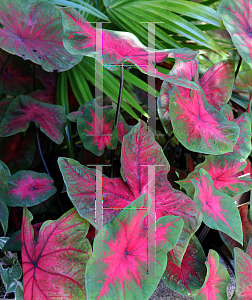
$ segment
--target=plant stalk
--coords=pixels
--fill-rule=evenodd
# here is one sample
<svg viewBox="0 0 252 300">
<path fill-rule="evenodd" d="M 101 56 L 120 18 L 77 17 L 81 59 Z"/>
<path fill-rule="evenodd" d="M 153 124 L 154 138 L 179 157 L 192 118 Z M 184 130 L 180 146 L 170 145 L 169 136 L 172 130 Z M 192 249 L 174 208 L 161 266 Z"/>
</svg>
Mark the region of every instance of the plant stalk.
<svg viewBox="0 0 252 300">
<path fill-rule="evenodd" d="M 235 73 L 235 80 L 237 76 L 239 72 L 239 71 L 242 61 L 242 57 L 240 56 L 239 60 Z"/>
<path fill-rule="evenodd" d="M 166 150 L 165 149 L 168 145 L 173 137 L 174 137 L 174 133 L 172 133 L 172 134 L 167 140 L 162 149 L 162 150 Z"/>
</svg>

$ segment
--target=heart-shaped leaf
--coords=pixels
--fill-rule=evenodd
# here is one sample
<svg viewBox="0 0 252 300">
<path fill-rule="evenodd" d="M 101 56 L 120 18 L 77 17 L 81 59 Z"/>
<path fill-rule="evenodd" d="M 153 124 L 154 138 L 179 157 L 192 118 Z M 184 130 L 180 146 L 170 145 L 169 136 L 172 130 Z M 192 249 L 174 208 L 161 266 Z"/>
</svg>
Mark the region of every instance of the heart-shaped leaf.
<svg viewBox="0 0 252 300">
<path fill-rule="evenodd" d="M 246 63 L 252 67 L 252 60 L 251 56 L 252 46 L 252 36 L 250 28 L 251 8 L 252 0 L 222 0 L 218 8 L 217 12 L 223 20 L 224 25 L 229 32 L 232 40 L 237 50 Z"/>
<path fill-rule="evenodd" d="M 200 168 L 201 168 L 207 171 L 211 177 L 213 181 L 215 189 L 216 189 L 227 194 L 231 197 L 233 197 L 243 193 L 251 189 L 252 187 L 252 181 L 249 176 L 239 178 L 241 169 L 242 171 L 246 166 L 246 161 L 230 157 L 226 157 L 223 155 L 208 155 L 203 163 L 197 165 L 194 171 L 190 173 L 186 179 L 178 181 L 175 181 L 179 184 L 185 189 L 189 197 L 193 198 L 195 189 L 193 183 L 192 185 L 191 179 L 200 180 L 200 176 L 199 172 Z"/>
<path fill-rule="evenodd" d="M 203 248 L 195 235 L 194 234 L 189 243 L 185 253 L 180 268 L 171 261 L 169 259 L 167 263 L 166 269 L 162 278 L 165 284 L 171 289 L 175 291 L 180 294 L 187 296 L 193 296 L 202 286 L 205 278 L 206 272 L 205 261 L 206 259 Z"/>
<path fill-rule="evenodd" d="M 208 254 L 208 256 L 206 264 L 207 269 L 207 273 L 204 284 L 200 291 L 199 292 L 194 298 L 196 300 L 220 300 L 227 299 L 227 295 L 226 288 L 230 281 L 230 277 L 227 270 L 225 268 L 219 261 L 219 257 L 218 253 L 211 249 Z"/>
<path fill-rule="evenodd" d="M 46 221 L 42 226 L 40 230 L 38 239 L 35 243 L 33 229 L 31 225 L 32 216 L 25 206 L 24 209 L 22 228 L 22 260 L 23 276 L 24 298 L 26 300 L 38 299 L 42 300 L 53 299 L 86 299 L 85 282 L 85 275 L 86 264 L 91 255 L 91 246 L 89 242 L 85 237 L 88 231 L 89 223 L 80 217 L 74 208 L 67 212 L 56 221 Z"/>
<path fill-rule="evenodd" d="M 169 168 L 169 164 L 159 144 L 155 141 L 154 134 L 147 129 L 147 124 L 141 121 L 123 138 L 121 157 L 121 173 L 124 180 L 117 178 L 112 179 L 103 175 L 97 170 L 88 168 L 73 159 L 63 158 L 59 158 L 58 162 L 67 190 L 68 195 L 81 217 L 85 218 L 95 227 L 99 230 L 101 225 L 94 221 L 100 216 L 95 212 L 96 190 L 98 184 L 102 185 L 103 195 L 103 225 L 107 223 L 118 214 L 120 210 L 124 208 L 144 193 L 148 193 L 148 187 L 152 190 L 151 186 L 155 184 L 156 190 L 155 199 L 156 215 L 157 219 L 163 216 L 170 215 L 180 216 L 184 221 L 184 227 L 181 236 L 177 245 L 173 250 L 173 256 L 177 264 L 181 263 L 183 255 L 191 237 L 200 225 L 202 216 L 196 204 L 183 193 L 173 188 L 167 180 L 167 175 Z M 148 178 L 148 166 L 155 166 L 155 176 Z"/>
<path fill-rule="evenodd" d="M 35 100 L 28 96 L 23 96 L 22 95 L 14 99 L 9 106 L 4 118 L 0 126 L 0 136 L 4 137 L 13 135 L 19 132 L 25 132 L 29 126 L 30 122 L 35 122 L 35 125 L 53 141 L 58 144 L 62 142 L 64 138 L 63 134 L 66 123 L 66 119 L 64 110 L 62 106 L 58 105 L 53 105 L 39 102 Z"/>
<path fill-rule="evenodd" d="M 173 92 L 170 99 L 170 115 L 174 133 L 183 146 L 192 151 L 209 154 L 215 154 L 213 155 L 222 154 L 232 151 L 237 141 L 240 130 L 238 125 L 234 122 L 230 122 L 217 111 L 214 107 L 207 103 L 203 90 L 199 91 L 191 90 L 190 95 L 188 98 L 183 97 L 178 88 L 174 88 Z"/>
<path fill-rule="evenodd" d="M 101 107 L 95 103 L 95 99 L 94 99 L 85 104 L 83 113 L 81 117 L 77 119 L 77 127 L 79 135 L 83 143 L 84 147 L 96 155 L 101 156 L 104 152 L 105 147 L 108 147 L 110 149 L 115 149 L 117 145 L 117 130 L 115 127 L 113 128 L 116 112 L 110 107 Z"/>
<path fill-rule="evenodd" d="M 194 89 L 198 89 L 197 84 L 181 77 L 162 74 L 155 69 L 155 64 L 164 61 L 168 57 L 184 60 L 190 60 L 196 57 L 198 52 L 187 49 L 179 49 L 163 50 L 157 51 L 146 48 L 133 34 L 124 32 L 106 30 L 102 30 L 102 41 L 101 45 L 96 44 L 96 37 L 101 33 L 101 29 L 94 29 L 82 16 L 82 15 L 72 8 L 60 8 L 64 30 L 64 46 L 71 54 L 79 54 L 96 58 L 107 67 L 113 70 L 117 70 L 119 65 L 121 65 L 125 61 L 135 64 L 142 72 L 179 85 Z"/>
<path fill-rule="evenodd" d="M 51 72 L 55 70 L 60 71 L 64 71 L 69 69 L 78 63 L 79 63 L 82 57 L 79 55 L 72 55 L 63 47 L 63 29 L 59 12 L 57 8 L 47 2 L 34 1 L 28 0 L 2 0 L 0 3 L 0 22 L 4 27 L 0 29 L 0 47 L 6 51 L 30 60 L 35 63 L 41 65 L 44 70 Z"/>
<path fill-rule="evenodd" d="M 95 238 L 93 255 L 88 262 L 86 274 L 86 282 L 88 299 L 134 299 L 134 295 L 143 300 L 147 299 L 151 296 L 158 284 L 165 269 L 167 262 L 167 252 L 171 250 L 175 245 L 183 228 L 183 222 L 181 218 L 173 216 L 166 216 L 157 220 L 155 233 L 155 223 L 150 227 L 146 227 L 147 223 L 146 216 L 150 210 L 151 199 L 144 194 L 127 206 L 109 223 L 105 225 Z M 147 272 L 148 260 L 153 263 L 154 269 Z M 153 237 L 155 241 L 154 246 L 147 241 Z M 102 235 L 106 231 L 106 237 Z"/>
<path fill-rule="evenodd" d="M 19 171 L 13 175 L 8 177 L 8 190 L 6 200 L 7 206 L 23 206 L 24 204 L 29 207 L 29 206 L 33 206 L 42 202 L 46 200 L 50 197 L 56 193 L 56 189 L 53 184 L 54 182 L 52 178 L 48 175 L 44 173 L 39 173 L 32 171 Z"/>
<path fill-rule="evenodd" d="M 237 241 L 242 244 L 243 242 L 243 236 L 241 219 L 237 208 L 232 198 L 226 194 L 215 189 L 213 181 L 211 177 L 205 169 L 199 169 L 200 177 L 200 182 L 194 179 L 191 180 L 195 188 L 195 192 L 194 199 L 195 202 L 203 213 L 203 221 L 208 227 L 219 230 L 227 234 L 231 237 Z"/>
</svg>

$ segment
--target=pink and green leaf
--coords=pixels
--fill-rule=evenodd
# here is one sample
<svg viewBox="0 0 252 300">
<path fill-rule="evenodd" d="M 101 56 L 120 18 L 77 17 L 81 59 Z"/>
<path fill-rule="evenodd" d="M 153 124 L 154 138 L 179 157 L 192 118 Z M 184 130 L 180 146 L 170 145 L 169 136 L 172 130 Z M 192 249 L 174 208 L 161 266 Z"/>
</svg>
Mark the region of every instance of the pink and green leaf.
<svg viewBox="0 0 252 300">
<path fill-rule="evenodd" d="M 64 138 L 64 130 L 66 123 L 66 119 L 64 110 L 62 106 L 43 103 L 35 100 L 28 96 L 23 96 L 21 95 L 14 99 L 9 106 L 4 118 L 0 126 L 0 136 L 5 137 L 13 135 L 20 132 L 24 132 L 28 129 L 30 122 L 35 122 L 35 125 L 46 135 L 53 141 L 60 145 Z"/>
<path fill-rule="evenodd" d="M 230 281 L 230 277 L 228 272 L 225 268 L 219 261 L 219 257 L 218 253 L 211 249 L 208 254 L 208 256 L 206 264 L 207 269 L 207 273 L 204 284 L 200 291 L 199 292 L 194 298 L 196 300 L 222 300 L 227 299 L 227 294 L 226 290 L 228 285 Z"/>
<path fill-rule="evenodd" d="M 129 125 L 128 125 L 124 119 L 121 115 L 120 113 L 119 117 L 119 121 L 117 127 L 118 140 L 122 143 L 123 141 L 124 136 L 130 132 L 130 130 L 134 127 Z"/>
<path fill-rule="evenodd" d="M 101 156 L 104 152 L 105 147 L 111 149 L 115 149 L 117 145 L 117 130 L 114 126 L 114 122 L 116 113 L 111 107 L 105 107 L 101 108 L 100 106 L 95 104 L 95 99 L 94 99 L 85 104 L 83 113 L 81 117 L 77 119 L 77 127 L 79 135 L 84 147 L 96 155 Z"/>
<path fill-rule="evenodd" d="M 216 109 L 207 102 L 205 95 L 202 89 L 198 91 L 191 90 L 190 95 L 188 98 L 183 97 L 178 88 L 174 88 L 170 100 L 170 115 L 174 133 L 183 146 L 192 151 L 200 153 L 213 154 L 215 155 L 233 151 L 233 149 L 237 141 L 240 131 L 239 126 L 234 122 L 229 121 L 219 113 L 217 109 Z"/>
<path fill-rule="evenodd" d="M 251 8 L 252 0 L 222 0 L 218 8 L 217 12 L 223 20 L 223 22 L 230 35 L 233 42 L 237 50 L 244 61 L 252 67 L 252 45 L 251 22 Z"/>
<path fill-rule="evenodd" d="M 213 229 L 219 230 L 225 233 L 237 241 L 242 244 L 243 242 L 243 236 L 242 225 L 240 215 L 238 210 L 232 198 L 226 194 L 215 189 L 213 181 L 211 177 L 206 170 L 202 169 L 199 170 L 200 176 L 200 181 L 191 178 L 191 180 L 195 188 L 194 200 L 195 202 L 203 213 L 203 222 L 209 227 Z"/>
<path fill-rule="evenodd" d="M 236 289 L 232 299 L 237 300 L 247 300 L 252 299 L 252 258 L 242 250 L 238 248 L 235 248 L 234 251 L 235 266 L 236 284 Z"/>
<path fill-rule="evenodd" d="M 205 256 L 204 251 L 196 236 L 194 234 L 189 243 L 185 253 L 180 267 L 179 267 L 171 261 L 169 259 L 167 263 L 166 269 L 162 278 L 165 284 L 171 289 L 182 295 L 189 296 L 195 295 L 198 290 L 202 287 L 205 277 L 206 273 L 205 260 L 206 260 Z"/>
<path fill-rule="evenodd" d="M 69 69 L 78 63 L 79 63 L 82 57 L 79 55 L 72 55 L 63 47 L 63 29 L 59 11 L 52 5 L 47 2 L 32 1 L 26 0 L 4 0 L 0 2 L 0 23 L 4 28 L 0 28 L 0 47 L 6 51 L 15 55 L 21 56 L 24 60 L 28 59 L 37 64 L 41 65 L 44 70 L 51 72 L 55 70 L 60 71 L 64 71 Z"/>
<path fill-rule="evenodd" d="M 44 173 L 39 173 L 32 171 L 19 171 L 13 175 L 8 177 L 8 190 L 6 200 L 7 206 L 23 206 L 24 204 L 29 207 L 36 205 L 46 200 L 50 197 L 56 193 L 56 189 L 53 184 L 54 182 L 52 178 L 48 175 Z"/>
<path fill-rule="evenodd" d="M 32 215 L 24 206 L 22 229 L 22 259 L 24 299 L 29 300 L 38 299 L 42 300 L 63 299 L 86 299 L 85 280 L 85 273 L 87 261 L 90 257 L 92 252 L 90 243 L 85 237 L 88 231 L 89 223 L 80 217 L 74 208 L 67 212 L 56 221 L 46 221 L 40 229 L 38 240 L 34 242 L 34 232 L 31 225 Z"/>
<path fill-rule="evenodd" d="M 80 106 L 78 110 L 79 111 L 75 111 L 71 113 L 70 113 L 66 116 L 68 120 L 69 119 L 72 122 L 77 122 L 78 119 L 82 117 L 84 110 L 86 106 L 85 104 L 84 104 Z"/>
<path fill-rule="evenodd" d="M 192 185 L 191 179 L 200 180 L 199 168 L 201 168 L 207 171 L 213 180 L 215 189 L 216 189 L 227 194 L 231 197 L 233 197 L 243 193 L 251 189 L 252 187 L 252 181 L 249 176 L 239 178 L 241 172 L 246 166 L 246 160 L 229 157 L 222 155 L 208 155 L 203 163 L 197 165 L 194 171 L 190 173 L 186 179 L 178 181 L 176 182 L 179 184 L 185 189 L 189 197 L 193 198 L 195 189 L 193 183 Z"/>
<path fill-rule="evenodd" d="M 156 224 L 156 233 L 154 224 L 150 228 L 147 223 L 150 216 L 146 217 L 150 210 L 151 198 L 144 194 L 123 209 L 111 222 L 105 225 L 95 238 L 93 255 L 88 262 L 86 274 L 86 283 L 88 299 L 134 299 L 136 293 L 139 300 L 148 299 L 152 294 L 156 288 L 164 272 L 167 261 L 167 252 L 171 250 L 175 245 L 183 228 L 183 222 L 181 218 L 174 216 L 166 216 L 159 219 Z M 155 238 L 155 244 L 147 243 L 150 236 Z M 154 270 L 149 270 L 148 260 L 153 264 Z"/>
<path fill-rule="evenodd" d="M 167 180 L 167 174 L 169 169 L 169 165 L 160 146 L 155 140 L 153 133 L 147 130 L 147 125 L 142 120 L 123 138 L 121 157 L 121 173 L 124 180 L 117 178 L 112 179 L 103 175 L 97 170 L 88 168 L 73 159 L 63 158 L 59 158 L 58 162 L 67 190 L 68 195 L 81 217 L 85 218 L 94 226 L 99 229 L 99 225 L 95 223 L 95 208 L 97 180 L 102 184 L 103 192 L 103 222 L 105 224 L 115 217 L 120 211 L 144 193 L 148 193 L 148 187 L 155 182 L 156 192 L 155 205 L 157 219 L 166 215 L 171 215 L 180 216 L 184 221 L 184 226 L 181 237 L 177 245 L 173 251 L 173 257 L 178 264 L 181 263 L 184 252 L 191 237 L 200 225 L 202 216 L 196 204 L 183 193 L 173 188 Z M 159 165 L 155 167 L 155 177 L 148 178 L 148 166 Z"/>
<path fill-rule="evenodd" d="M 190 82 L 188 79 L 177 76 L 166 75 L 156 70 L 155 64 L 166 60 L 167 57 L 184 60 L 192 60 L 199 52 L 188 49 L 168 49 L 156 51 L 148 49 L 131 33 L 107 30 L 95 29 L 91 26 L 89 22 L 84 19 L 81 14 L 72 8 L 60 8 L 64 30 L 64 37 L 63 42 L 65 47 L 70 53 L 93 57 L 97 59 L 101 62 L 103 61 L 104 66 L 116 71 L 121 64 L 126 61 L 136 65 L 143 73 L 189 88 L 198 89 L 198 85 L 193 82 Z M 102 41 L 101 45 L 96 45 L 96 35 L 98 35 L 102 33 Z M 152 64 L 148 64 L 151 58 Z"/>
</svg>

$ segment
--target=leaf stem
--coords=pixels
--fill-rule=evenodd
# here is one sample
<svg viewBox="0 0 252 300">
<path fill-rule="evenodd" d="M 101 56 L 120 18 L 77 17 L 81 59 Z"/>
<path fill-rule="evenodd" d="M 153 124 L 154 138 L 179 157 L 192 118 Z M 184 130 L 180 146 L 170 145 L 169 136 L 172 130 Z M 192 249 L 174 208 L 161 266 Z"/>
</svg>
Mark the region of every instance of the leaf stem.
<svg viewBox="0 0 252 300">
<path fill-rule="evenodd" d="M 124 73 L 123 64 L 123 62 L 121 66 L 121 71 L 120 86 L 118 100 L 116 113 L 114 126 L 117 128 L 119 119 L 120 108 L 121 104 L 123 88 Z M 114 160 L 115 150 L 112 150 L 111 152 L 111 156 L 110 160 L 111 164 L 111 178 L 115 177 L 114 176 Z"/>
<path fill-rule="evenodd" d="M 174 136 L 174 133 L 172 133 L 172 134 L 167 140 L 162 149 L 164 150 L 168 145 L 171 140 Z"/>
<path fill-rule="evenodd" d="M 9 54 L 0 72 L 0 77 L 1 77 L 10 59 L 12 55 L 10 54 Z"/>
<path fill-rule="evenodd" d="M 235 80 L 237 76 L 239 72 L 239 71 L 242 61 L 242 57 L 240 56 L 239 60 L 235 73 Z"/>
</svg>

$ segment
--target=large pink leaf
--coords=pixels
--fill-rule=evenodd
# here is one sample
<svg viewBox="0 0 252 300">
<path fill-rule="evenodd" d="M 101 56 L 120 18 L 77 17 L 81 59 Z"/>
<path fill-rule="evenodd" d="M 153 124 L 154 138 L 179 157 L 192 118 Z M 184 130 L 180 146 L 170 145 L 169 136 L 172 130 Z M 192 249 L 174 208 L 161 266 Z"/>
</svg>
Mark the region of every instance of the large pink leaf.
<svg viewBox="0 0 252 300">
<path fill-rule="evenodd" d="M 244 193 L 252 188 L 252 181 L 249 176 L 239 178 L 241 172 L 246 166 L 246 161 L 235 158 L 230 157 L 226 157 L 222 155 L 210 155 L 206 157 L 203 163 L 197 165 L 194 171 L 190 173 L 186 179 L 178 181 L 175 181 L 179 184 L 185 189 L 189 197 L 193 198 L 195 189 L 193 183 L 192 185 L 191 179 L 199 180 L 200 178 L 199 169 L 202 168 L 208 172 L 212 179 L 214 184 L 215 189 L 225 193 L 232 197 Z"/>
<path fill-rule="evenodd" d="M 96 45 L 96 34 L 101 33 L 100 29 L 95 30 L 77 11 L 72 8 L 65 8 L 60 10 L 62 17 L 65 36 L 63 41 L 65 48 L 71 53 L 94 57 L 102 62 L 99 56 L 102 57 L 103 61 L 105 67 L 109 67 L 115 70 L 125 61 L 135 64 L 143 72 L 167 81 L 189 88 L 198 89 L 197 84 L 181 77 L 162 74 L 155 69 L 155 64 L 164 61 L 168 57 L 177 58 L 183 60 L 191 60 L 199 53 L 188 49 L 179 49 L 163 50 L 157 51 L 146 48 L 133 34 L 124 32 L 104 30 L 102 32 L 102 46 Z M 148 67 L 148 61 L 152 55 L 152 65 Z"/>
<path fill-rule="evenodd" d="M 58 105 L 53 105 L 39 102 L 35 100 L 28 96 L 19 96 L 14 100 L 13 100 L 9 106 L 4 118 L 0 126 L 0 136 L 4 137 L 13 135 L 17 133 L 26 131 L 29 126 L 30 122 L 35 122 L 36 126 L 43 132 L 52 140 L 59 145 L 63 141 L 64 137 L 63 133 L 66 123 L 66 119 L 64 110 L 62 106 Z"/>
<path fill-rule="evenodd" d="M 114 126 L 114 122 L 116 113 L 111 107 L 106 107 L 100 108 L 100 105 L 95 104 L 96 100 L 94 99 L 86 103 L 81 117 L 77 117 L 77 129 L 80 137 L 83 143 L 84 147 L 96 155 L 101 156 L 103 153 L 106 146 L 110 149 L 115 149 L 117 145 L 117 130 Z"/>
<path fill-rule="evenodd" d="M 203 90 L 199 91 L 191 90 L 189 98 L 185 98 L 180 92 L 178 88 L 174 88 L 173 92 L 170 99 L 170 115 L 174 133 L 183 146 L 192 151 L 209 154 L 223 154 L 227 152 L 233 151 L 234 146 L 238 138 L 240 130 L 238 125 L 234 122 L 229 121 L 219 113 L 217 109 L 207 103 Z"/>
<path fill-rule="evenodd" d="M 195 234 L 191 239 L 185 253 L 180 268 L 171 261 L 169 259 L 167 263 L 166 269 L 162 278 L 166 285 L 171 289 L 183 295 L 188 296 L 192 296 L 202 287 L 205 277 L 206 273 L 205 260 L 206 260 L 205 256 L 204 251 Z"/>
<path fill-rule="evenodd" d="M 236 284 L 236 288 L 235 293 L 232 299 L 237 300 L 247 300 L 252 299 L 252 258 L 242 250 L 238 248 L 234 248 L 235 266 Z"/>
<path fill-rule="evenodd" d="M 44 70 L 51 72 L 55 70 L 60 71 L 64 71 L 69 69 L 81 61 L 81 55 L 72 55 L 63 47 L 63 30 L 59 12 L 55 7 L 47 2 L 32 1 L 26 0 L 2 0 L 0 3 L 0 22 L 4 27 L 0 29 L 0 47 L 6 51 L 30 60 L 35 63 L 41 65 Z"/>
<path fill-rule="evenodd" d="M 22 260 L 23 278 L 24 300 L 52 300 L 56 299 L 69 300 L 86 299 L 85 282 L 85 275 L 86 264 L 91 254 L 91 247 L 89 242 L 85 237 L 88 231 L 89 223 L 80 217 L 74 208 L 64 214 L 62 217 L 55 221 L 46 221 L 42 226 L 40 230 L 38 240 L 34 242 L 34 232 L 30 223 L 33 218 L 30 212 L 24 207 L 23 221 L 22 226 Z"/>
<path fill-rule="evenodd" d="M 222 0 L 218 8 L 217 12 L 221 17 L 226 28 L 229 32 L 233 42 L 237 50 L 246 63 L 252 67 L 252 38 L 251 29 L 252 25 L 251 20 L 251 8 L 252 0 Z"/>
<path fill-rule="evenodd" d="M 243 236 L 241 219 L 237 208 L 232 198 L 226 194 L 222 192 L 218 191 L 214 188 L 214 184 L 212 179 L 205 169 L 200 169 L 200 182 L 194 179 L 191 180 L 195 187 L 195 191 L 194 200 L 195 202 L 203 213 L 203 221 L 208 227 L 219 230 L 227 234 L 231 237 L 237 241 L 242 244 L 243 242 Z"/>
<path fill-rule="evenodd" d="M 180 216 L 184 221 L 184 226 L 181 237 L 173 252 L 175 259 L 179 265 L 181 261 L 187 245 L 191 237 L 200 225 L 201 221 L 201 214 L 195 203 L 183 193 L 173 188 L 167 180 L 167 174 L 169 169 L 169 165 L 160 146 L 155 140 L 153 133 L 147 130 L 147 125 L 142 120 L 123 138 L 121 157 L 121 173 L 124 180 L 117 178 L 111 179 L 103 175 L 97 169 L 97 174 L 102 178 L 103 194 L 103 222 L 105 224 L 118 214 L 120 210 L 124 208 L 144 193 L 148 193 L 148 186 L 155 183 L 156 189 L 155 203 L 157 219 L 166 215 L 171 215 Z M 94 170 L 83 166 L 75 160 L 66 158 L 59 158 L 58 163 L 65 183 L 67 187 L 67 192 L 71 200 L 82 218 L 86 218 L 91 224 L 99 229 L 100 225 L 95 222 L 96 180 L 101 183 Z M 148 166 L 159 165 L 155 170 L 155 178 L 148 178 Z"/>
<path fill-rule="evenodd" d="M 88 262 L 86 274 L 86 284 L 88 299 L 134 299 L 136 294 L 139 300 L 147 299 L 151 296 L 158 284 L 164 272 L 167 262 L 167 252 L 171 250 L 175 245 L 183 228 L 183 222 L 181 218 L 173 216 L 166 216 L 158 219 L 157 223 L 149 227 L 146 215 L 150 212 L 151 200 L 147 195 L 142 195 L 126 207 L 109 223 L 99 232 L 94 241 L 94 248 L 93 255 Z M 152 263 L 154 268 L 150 271 L 150 265 L 148 265 L 148 260 Z M 148 239 L 154 238 L 154 244 L 148 243 Z"/>
<path fill-rule="evenodd" d="M 225 268 L 219 261 L 219 257 L 218 253 L 211 249 L 208 254 L 208 258 L 206 263 L 207 269 L 207 273 L 203 287 L 201 289 L 198 294 L 194 298 L 194 300 L 222 300 L 227 299 L 227 295 L 226 288 L 230 281 L 230 277 L 227 270 Z"/>
<path fill-rule="evenodd" d="M 8 190 L 6 200 L 7 206 L 23 206 L 24 204 L 27 206 L 33 206 L 42 202 L 46 200 L 50 197 L 56 193 L 56 189 L 53 184 L 54 182 L 52 178 L 48 175 L 44 173 L 39 173 L 32 171 L 19 171 L 13 175 L 8 177 Z"/>
</svg>

